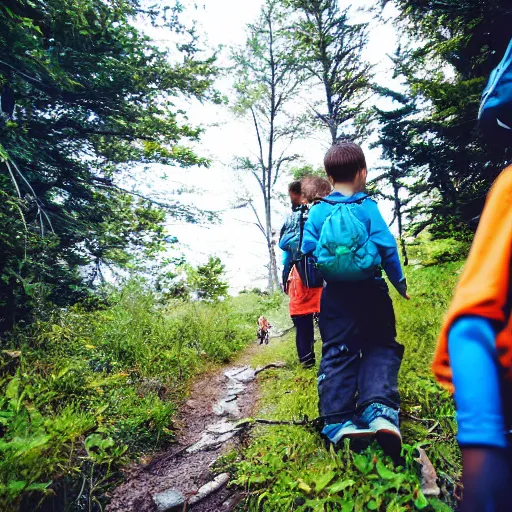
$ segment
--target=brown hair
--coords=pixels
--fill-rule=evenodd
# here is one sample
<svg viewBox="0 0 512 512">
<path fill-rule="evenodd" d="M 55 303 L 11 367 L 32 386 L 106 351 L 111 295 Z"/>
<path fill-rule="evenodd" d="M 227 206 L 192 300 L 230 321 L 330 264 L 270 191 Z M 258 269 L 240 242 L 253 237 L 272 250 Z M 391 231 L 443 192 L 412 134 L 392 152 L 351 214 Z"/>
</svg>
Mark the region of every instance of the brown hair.
<svg viewBox="0 0 512 512">
<path fill-rule="evenodd" d="M 301 181 L 294 181 L 290 183 L 288 187 L 288 191 L 299 195 L 302 193 L 301 186 Z"/>
<path fill-rule="evenodd" d="M 335 182 L 353 182 L 360 171 L 366 168 L 366 162 L 364 153 L 360 146 L 352 142 L 346 141 L 340 141 L 331 147 L 326 154 L 324 158 L 324 164 L 327 175 L 333 178 Z"/>
<path fill-rule="evenodd" d="M 330 194 L 332 190 L 332 186 L 326 178 L 315 176 L 309 176 L 302 179 L 301 182 L 302 193 L 308 202 L 309 203 L 313 202 Z"/>
</svg>

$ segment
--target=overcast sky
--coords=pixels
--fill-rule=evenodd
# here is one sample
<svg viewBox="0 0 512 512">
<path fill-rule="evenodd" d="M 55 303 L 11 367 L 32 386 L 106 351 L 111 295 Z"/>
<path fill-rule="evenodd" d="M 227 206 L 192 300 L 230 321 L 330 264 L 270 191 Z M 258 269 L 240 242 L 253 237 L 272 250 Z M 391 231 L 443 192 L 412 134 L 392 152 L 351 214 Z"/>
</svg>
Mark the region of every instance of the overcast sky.
<svg viewBox="0 0 512 512">
<path fill-rule="evenodd" d="M 182 185 L 196 192 L 180 196 L 184 201 L 201 208 L 224 211 L 220 216 L 220 224 L 204 226 L 178 223 L 170 219 L 168 225 L 169 233 L 178 237 L 180 249 L 191 263 L 203 263 L 213 254 L 220 256 L 227 268 L 227 274 L 233 293 L 244 288 L 266 287 L 266 274 L 267 252 L 264 238 L 253 222 L 253 214 L 248 210 L 229 210 L 230 206 L 236 202 L 242 188 L 256 189 L 257 184 L 254 178 L 240 176 L 231 166 L 234 157 L 250 154 L 254 151 L 254 135 L 249 125 L 234 117 L 228 106 L 200 105 L 191 103 L 187 109 L 191 124 L 205 126 L 205 132 L 196 151 L 212 160 L 210 169 L 159 169 L 154 174 L 153 187 L 165 192 Z M 237 0 L 203 0 L 204 6 L 193 11 L 191 15 L 198 23 L 198 32 L 206 37 L 210 47 L 224 46 L 225 50 L 221 54 L 220 63 L 227 66 L 230 47 L 244 44 L 246 37 L 246 25 L 256 19 L 260 11 L 262 0 L 241 1 Z M 370 41 L 364 57 L 376 66 L 377 80 L 381 85 L 390 85 L 391 75 L 391 62 L 387 56 L 394 53 L 396 45 L 396 33 L 391 23 L 384 23 L 373 20 L 370 31 Z M 304 160 L 317 167 L 321 165 L 328 137 L 324 132 L 300 142 L 300 151 L 304 156 Z M 278 232 L 288 208 L 277 204 L 273 222 L 275 228 Z M 224 94 L 229 95 L 232 82 L 231 77 L 222 77 L 216 85 Z M 379 150 L 367 151 L 367 159 L 370 171 L 378 164 Z M 392 18 L 394 14 L 393 5 L 389 4 L 384 14 L 386 18 Z M 375 4 L 373 0 L 357 0 L 357 7 Z M 285 193 L 289 178 L 284 175 L 279 185 Z M 165 173 L 170 177 L 166 183 L 159 180 L 158 176 Z M 389 217 L 389 205 L 381 205 L 384 215 Z M 282 255 L 277 247 L 279 261 Z"/>
</svg>

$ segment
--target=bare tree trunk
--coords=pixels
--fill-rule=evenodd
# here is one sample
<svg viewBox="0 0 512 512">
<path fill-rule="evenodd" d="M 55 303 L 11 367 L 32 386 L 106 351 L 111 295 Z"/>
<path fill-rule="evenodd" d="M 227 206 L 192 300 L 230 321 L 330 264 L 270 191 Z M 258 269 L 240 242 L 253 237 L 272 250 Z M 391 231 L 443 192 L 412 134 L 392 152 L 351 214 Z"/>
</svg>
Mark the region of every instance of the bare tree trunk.
<svg viewBox="0 0 512 512">
<path fill-rule="evenodd" d="M 275 242 L 273 239 L 269 250 L 270 256 L 271 267 L 272 271 L 273 289 L 274 292 L 280 289 L 280 282 L 278 272 L 277 260 L 275 250 Z"/>
</svg>

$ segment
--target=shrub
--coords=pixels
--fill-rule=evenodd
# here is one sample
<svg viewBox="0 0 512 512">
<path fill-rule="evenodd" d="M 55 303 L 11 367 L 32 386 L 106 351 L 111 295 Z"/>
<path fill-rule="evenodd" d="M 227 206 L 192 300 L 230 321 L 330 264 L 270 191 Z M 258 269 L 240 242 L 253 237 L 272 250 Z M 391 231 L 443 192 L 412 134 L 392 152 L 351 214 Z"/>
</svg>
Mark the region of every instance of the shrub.
<svg viewBox="0 0 512 512">
<path fill-rule="evenodd" d="M 48 319 L 16 330 L 8 341 L 6 349 L 14 357 L 5 357 L 5 364 L 0 360 L 0 427 L 0 511 L 17 510 L 21 499 L 24 509 L 36 510 L 42 494 L 62 491 L 66 498 L 57 495 L 58 509 L 84 507 L 104 501 L 106 489 L 118 475 L 117 468 L 129 458 L 173 440 L 172 420 L 189 378 L 212 364 L 224 362 L 254 338 L 259 310 L 279 303 L 250 294 L 218 303 L 174 301 L 162 306 L 159 297 L 148 289 L 143 281 L 131 280 L 120 289 L 112 289 L 105 300 L 75 306 L 66 311 L 54 310 Z M 72 505 L 79 493 L 81 499 Z"/>
</svg>

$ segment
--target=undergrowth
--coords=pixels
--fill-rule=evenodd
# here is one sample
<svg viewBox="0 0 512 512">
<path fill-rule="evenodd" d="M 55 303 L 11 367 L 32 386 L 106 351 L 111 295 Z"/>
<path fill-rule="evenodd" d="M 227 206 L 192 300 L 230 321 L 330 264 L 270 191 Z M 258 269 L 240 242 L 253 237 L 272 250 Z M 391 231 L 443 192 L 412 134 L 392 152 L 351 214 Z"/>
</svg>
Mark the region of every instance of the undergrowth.
<svg viewBox="0 0 512 512">
<path fill-rule="evenodd" d="M 449 302 L 462 265 L 459 261 L 436 266 L 408 269 L 411 301 L 405 301 L 392 291 L 397 319 L 398 339 L 407 348 L 400 374 L 400 389 L 402 400 L 401 423 L 404 440 L 405 467 L 396 467 L 375 443 L 359 453 L 352 452 L 346 443 L 337 450 L 327 449 L 316 431 L 296 426 L 261 426 L 253 428 L 247 446 L 238 453 L 228 455 L 222 464 L 235 475 L 233 483 L 245 492 L 246 498 L 240 510 L 277 512 L 302 511 L 340 511 L 344 512 L 374 510 L 390 512 L 402 512 L 414 510 L 449 511 L 455 504 L 455 488 L 460 475 L 460 456 L 455 439 L 454 407 L 449 396 L 438 387 L 431 375 L 430 365 L 441 320 Z M 273 347 L 255 357 L 253 365 L 261 365 L 277 359 L 286 360 L 288 368 L 266 372 L 260 376 L 262 395 L 257 416 L 280 420 L 317 417 L 316 371 L 303 369 L 297 365 L 293 332 L 283 340 L 272 340 Z M 421 493 L 419 467 L 415 460 L 418 447 L 423 447 L 437 470 L 441 492 L 440 498 L 427 498 Z M 320 343 L 316 343 L 318 361 L 320 358 Z"/>
<path fill-rule="evenodd" d="M 105 303 L 76 306 L 66 311 L 54 311 L 48 319 L 17 330 L 4 345 L 0 358 L 0 510 L 76 510 L 94 511 L 102 509 L 107 491 L 117 479 L 120 466 L 132 458 L 154 450 L 174 439 L 173 416 L 191 378 L 214 365 L 225 362 L 255 337 L 256 319 L 262 311 L 278 307 L 282 299 L 248 293 L 219 303 L 177 302 L 162 304 L 141 282 L 133 281 L 120 290 L 112 291 Z"/>
</svg>

